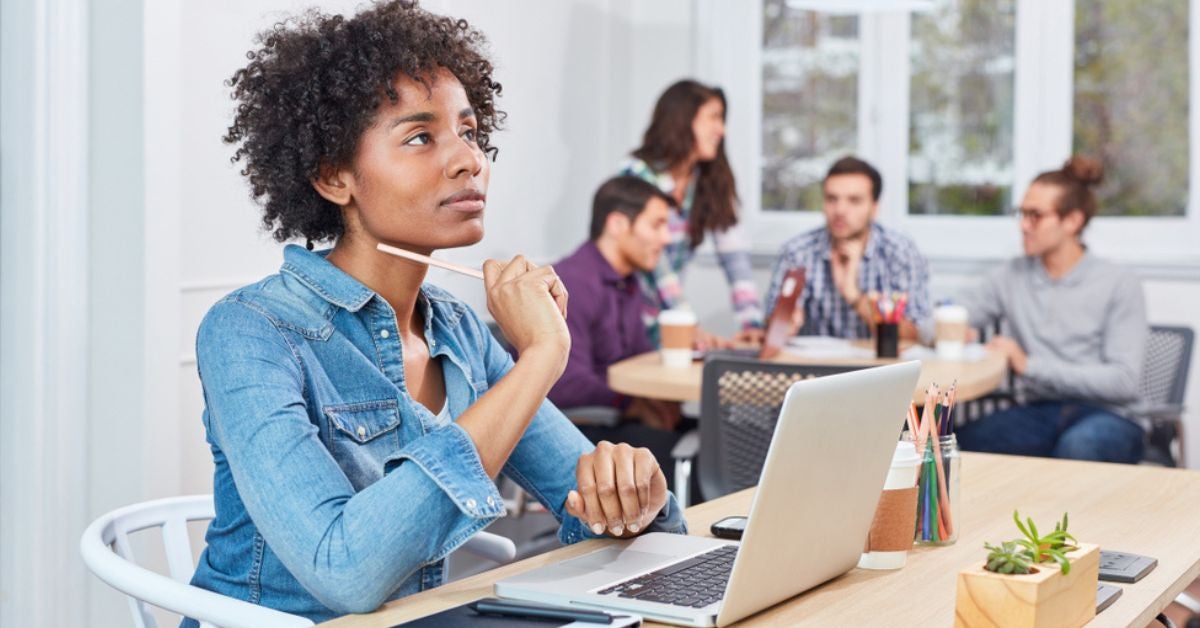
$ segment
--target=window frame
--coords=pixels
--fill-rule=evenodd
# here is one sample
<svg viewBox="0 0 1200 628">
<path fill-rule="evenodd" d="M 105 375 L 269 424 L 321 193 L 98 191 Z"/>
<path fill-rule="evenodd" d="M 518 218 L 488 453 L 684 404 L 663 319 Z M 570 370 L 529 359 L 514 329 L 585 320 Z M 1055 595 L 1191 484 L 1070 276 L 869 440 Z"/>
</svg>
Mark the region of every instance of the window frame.
<svg viewBox="0 0 1200 628">
<path fill-rule="evenodd" d="M 902 11 L 858 13 L 862 46 L 859 91 L 857 153 L 878 167 L 885 178 L 878 219 L 912 236 L 930 259 L 996 259 L 1021 253 L 1018 223 L 1012 216 L 909 215 L 907 201 L 909 54 L 910 14 Z M 698 78 L 725 87 L 731 99 L 726 147 L 739 184 L 742 217 L 757 253 L 774 254 L 789 237 L 823 225 L 821 212 L 772 212 L 761 208 L 762 120 L 762 3 L 726 3 L 719 0 L 696 0 L 694 55 Z M 1035 174 L 1059 167 L 1071 151 L 1073 127 L 1074 33 L 1074 1 L 1017 0 L 1014 80 L 1013 199 L 1020 199 Z M 1200 44 L 1200 0 L 1189 0 L 1189 192 L 1183 217 L 1098 216 L 1090 222 L 1083 241 L 1108 258 L 1149 264 L 1200 266 Z"/>
</svg>

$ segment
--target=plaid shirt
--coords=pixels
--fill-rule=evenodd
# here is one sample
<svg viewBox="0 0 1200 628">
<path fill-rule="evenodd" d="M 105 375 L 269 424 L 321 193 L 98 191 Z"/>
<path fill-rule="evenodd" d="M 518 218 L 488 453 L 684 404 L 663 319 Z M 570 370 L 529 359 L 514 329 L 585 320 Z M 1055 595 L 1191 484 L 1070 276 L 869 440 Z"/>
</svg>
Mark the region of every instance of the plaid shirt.
<svg viewBox="0 0 1200 628">
<path fill-rule="evenodd" d="M 831 243 L 828 230 L 822 227 L 792 238 L 784 244 L 774 269 L 766 303 L 773 307 L 784 275 L 788 269 L 802 266 L 806 268 L 806 285 L 800 299 L 805 315 L 805 323 L 800 333 L 806 335 L 822 335 L 849 338 L 863 338 L 871 336 L 871 330 L 836 288 L 831 271 Z M 931 312 L 928 289 L 929 267 L 912 239 L 873 222 L 859 272 L 859 287 L 862 292 L 905 292 L 909 295 L 904 317 L 913 322 L 924 336 L 930 328 Z"/>
<path fill-rule="evenodd" d="M 680 207 L 671 213 L 668 225 L 671 239 L 664 249 L 657 268 L 653 273 L 637 273 L 645 305 L 643 319 L 653 343 L 658 344 L 657 314 L 660 310 L 686 305 L 683 292 L 682 277 L 684 270 L 694 255 L 688 230 L 688 220 L 694 200 L 697 172 L 694 171 Z M 761 327 L 763 322 L 757 287 L 754 283 L 749 243 L 737 223 L 723 231 L 711 231 L 706 235 L 713 241 L 718 260 L 731 287 L 733 307 L 739 327 L 743 329 Z M 641 159 L 631 158 L 620 170 L 619 175 L 632 175 L 654 184 L 667 194 L 671 194 L 676 186 L 670 172 L 656 170 Z"/>
</svg>

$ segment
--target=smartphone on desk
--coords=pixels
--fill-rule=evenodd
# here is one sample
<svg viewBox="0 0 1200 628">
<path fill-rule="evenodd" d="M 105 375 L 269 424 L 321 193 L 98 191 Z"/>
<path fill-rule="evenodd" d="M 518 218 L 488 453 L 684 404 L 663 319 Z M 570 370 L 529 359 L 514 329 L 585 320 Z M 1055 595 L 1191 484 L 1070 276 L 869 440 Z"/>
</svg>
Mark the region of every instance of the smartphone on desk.
<svg viewBox="0 0 1200 628">
<path fill-rule="evenodd" d="M 743 516 L 730 516 L 722 519 L 712 524 L 710 528 L 711 533 L 718 538 L 733 539 L 737 540 L 741 538 L 745 529 L 747 521 L 747 517 Z"/>
</svg>

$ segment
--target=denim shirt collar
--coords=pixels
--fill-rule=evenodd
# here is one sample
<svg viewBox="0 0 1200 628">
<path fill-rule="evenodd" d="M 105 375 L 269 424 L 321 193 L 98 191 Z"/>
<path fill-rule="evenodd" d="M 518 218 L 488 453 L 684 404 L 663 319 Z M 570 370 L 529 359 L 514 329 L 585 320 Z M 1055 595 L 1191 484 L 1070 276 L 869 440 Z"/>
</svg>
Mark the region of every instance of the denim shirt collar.
<svg viewBox="0 0 1200 628">
<path fill-rule="evenodd" d="M 374 299 L 390 309 L 389 305 L 373 291 L 326 259 L 331 250 L 311 251 L 294 244 L 288 244 L 284 251 L 284 263 L 280 271 L 293 277 L 322 299 L 334 306 L 355 313 L 359 311 Z M 463 314 L 466 306 L 441 289 L 426 283 L 421 286 L 418 305 L 423 310 L 426 332 L 440 335 L 447 327 L 455 325 Z"/>
</svg>

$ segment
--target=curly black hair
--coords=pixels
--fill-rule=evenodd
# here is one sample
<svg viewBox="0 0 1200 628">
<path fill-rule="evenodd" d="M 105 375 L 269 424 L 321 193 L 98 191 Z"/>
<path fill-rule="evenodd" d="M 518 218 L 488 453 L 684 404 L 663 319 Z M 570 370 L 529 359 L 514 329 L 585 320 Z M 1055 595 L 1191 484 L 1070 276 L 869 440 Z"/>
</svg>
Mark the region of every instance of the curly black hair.
<svg viewBox="0 0 1200 628">
<path fill-rule="evenodd" d="M 302 237 L 311 242 L 337 239 L 345 229 L 340 208 L 319 195 L 312 184 L 324 169 L 350 167 L 362 133 L 370 126 L 384 98 L 399 102 L 393 82 L 402 74 L 429 87 L 426 77 L 439 68 L 447 69 L 461 82 L 478 120 L 477 142 L 494 160 L 497 150 L 490 142 L 490 133 L 501 127 L 505 114 L 494 106 L 502 86 L 492 78 L 493 66 L 486 55 L 487 39 L 464 20 L 431 14 L 409 0 L 382 2 L 350 18 L 323 14 L 314 9 L 282 22 L 259 34 L 256 40 L 261 47 L 246 54 L 250 62 L 226 82 L 238 104 L 234 120 L 222 140 L 238 146 L 231 162 L 244 161 L 241 173 L 248 178 L 253 198 L 264 207 L 263 225 L 279 242 Z"/>
</svg>

